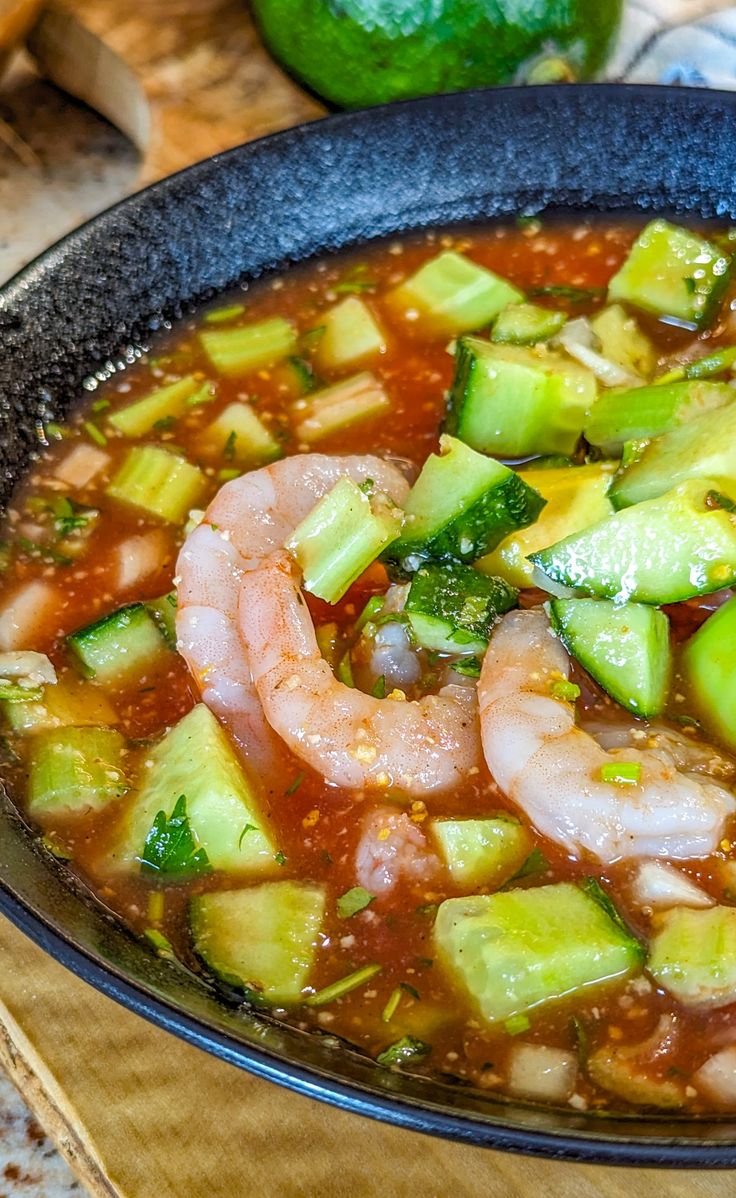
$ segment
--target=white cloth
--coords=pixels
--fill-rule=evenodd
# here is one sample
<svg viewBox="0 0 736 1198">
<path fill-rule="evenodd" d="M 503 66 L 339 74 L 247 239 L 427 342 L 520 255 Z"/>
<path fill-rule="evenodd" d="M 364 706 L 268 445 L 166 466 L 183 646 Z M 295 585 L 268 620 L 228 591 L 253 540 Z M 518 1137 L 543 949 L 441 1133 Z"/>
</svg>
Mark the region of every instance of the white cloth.
<svg viewBox="0 0 736 1198">
<path fill-rule="evenodd" d="M 603 77 L 607 80 L 736 89 L 736 8 L 731 0 L 627 0 L 618 41 Z"/>
</svg>

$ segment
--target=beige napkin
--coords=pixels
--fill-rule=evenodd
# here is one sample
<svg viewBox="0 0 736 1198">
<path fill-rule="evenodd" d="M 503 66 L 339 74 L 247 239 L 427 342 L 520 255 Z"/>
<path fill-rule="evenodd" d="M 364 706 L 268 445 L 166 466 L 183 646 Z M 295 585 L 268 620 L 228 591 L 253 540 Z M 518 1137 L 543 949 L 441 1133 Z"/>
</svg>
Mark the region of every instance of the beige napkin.
<svg viewBox="0 0 736 1198">
<path fill-rule="evenodd" d="M 102 996 L 45 955 L 5 920 L 0 919 L 0 1059 L 92 1194 L 109 1198 L 637 1198 L 656 1188 L 657 1198 L 726 1198 L 734 1193 L 733 1173 L 628 1170 L 540 1161 L 459 1145 L 382 1125 L 326 1106 L 254 1078 L 170 1036 Z"/>
</svg>

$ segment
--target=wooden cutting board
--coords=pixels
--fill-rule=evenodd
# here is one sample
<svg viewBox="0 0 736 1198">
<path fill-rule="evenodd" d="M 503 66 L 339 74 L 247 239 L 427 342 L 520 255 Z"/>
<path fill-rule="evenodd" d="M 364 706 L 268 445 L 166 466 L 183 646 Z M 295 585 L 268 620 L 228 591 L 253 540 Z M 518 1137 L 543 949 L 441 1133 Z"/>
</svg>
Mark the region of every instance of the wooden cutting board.
<svg viewBox="0 0 736 1198">
<path fill-rule="evenodd" d="M 232 146 L 323 115 L 325 108 L 291 81 L 272 61 L 259 39 L 244 0 L 137 0 L 127 5 L 121 0 L 49 0 L 29 38 L 28 46 L 46 77 L 105 116 L 133 141 L 143 156 L 140 183 L 144 184 Z"/>
</svg>

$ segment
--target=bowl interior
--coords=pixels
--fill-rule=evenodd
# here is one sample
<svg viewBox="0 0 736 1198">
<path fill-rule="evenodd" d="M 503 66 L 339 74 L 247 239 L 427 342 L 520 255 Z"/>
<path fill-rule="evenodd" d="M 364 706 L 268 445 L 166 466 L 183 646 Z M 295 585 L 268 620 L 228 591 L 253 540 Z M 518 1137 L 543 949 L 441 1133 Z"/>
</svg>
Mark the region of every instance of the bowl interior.
<svg viewBox="0 0 736 1198">
<path fill-rule="evenodd" d="M 410 229 L 548 210 L 669 211 L 726 219 L 736 216 L 736 94 L 604 85 L 511 89 L 446 96 L 334 117 L 238 149 L 164 181 L 97 218 L 36 261 L 0 292 L 0 485 L 4 501 L 43 440 L 42 421 L 63 418 L 89 376 L 103 378 L 127 365 L 156 330 L 228 285 L 328 250 Z M 304 1034 L 227 1004 L 186 972 L 155 957 L 111 918 L 57 862 L 38 850 L 35 838 L 3 794 L 0 824 L 0 909 L 43 947 L 98 988 L 171 1031 L 235 1064 L 335 1104 L 420 1130 L 481 1144 L 573 1159 L 636 1163 L 736 1165 L 736 1121 L 677 1119 L 670 1116 L 599 1117 L 489 1097 L 471 1089 L 387 1071 L 326 1035 Z"/>
</svg>

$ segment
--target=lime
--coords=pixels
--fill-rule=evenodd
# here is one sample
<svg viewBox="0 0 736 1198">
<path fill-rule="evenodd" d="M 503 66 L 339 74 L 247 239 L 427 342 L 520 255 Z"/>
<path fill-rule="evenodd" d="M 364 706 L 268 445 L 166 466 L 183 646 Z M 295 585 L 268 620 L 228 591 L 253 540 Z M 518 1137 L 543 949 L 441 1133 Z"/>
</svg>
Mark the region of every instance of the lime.
<svg viewBox="0 0 736 1198">
<path fill-rule="evenodd" d="M 621 17 L 622 0 L 251 0 L 266 43 L 285 68 L 315 92 L 338 106 L 355 108 L 397 99 L 483 86 L 538 80 L 589 77 L 602 67 Z"/>
</svg>

